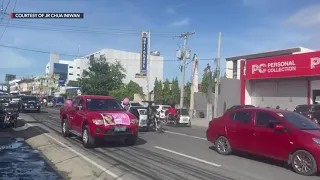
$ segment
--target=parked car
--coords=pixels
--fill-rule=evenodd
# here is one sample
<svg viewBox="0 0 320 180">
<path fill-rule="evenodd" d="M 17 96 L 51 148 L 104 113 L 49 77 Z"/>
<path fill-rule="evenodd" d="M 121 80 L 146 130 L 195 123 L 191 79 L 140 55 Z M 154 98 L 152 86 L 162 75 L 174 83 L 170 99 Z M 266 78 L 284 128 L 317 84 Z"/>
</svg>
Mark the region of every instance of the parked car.
<svg viewBox="0 0 320 180">
<path fill-rule="evenodd" d="M 226 112 L 228 112 L 236 109 L 249 108 L 253 108 L 256 106 L 250 105 L 235 105 L 226 110 Z"/>
<path fill-rule="evenodd" d="M 310 105 L 307 104 L 303 105 L 298 105 L 294 110 L 294 112 L 298 113 L 312 120 L 316 123 L 319 124 L 320 118 L 320 105 L 316 104 L 315 105 L 309 104 Z"/>
<path fill-rule="evenodd" d="M 21 108 L 20 106 L 21 112 L 32 111 L 40 113 L 41 111 L 41 105 L 37 97 L 35 96 L 21 96 Z"/>
<path fill-rule="evenodd" d="M 183 108 L 184 109 L 177 109 L 177 117 L 178 117 L 175 125 L 184 125 L 188 127 L 191 127 L 191 118 L 190 118 L 188 110 Z"/>
<path fill-rule="evenodd" d="M 137 142 L 139 128 L 138 125 L 138 121 L 134 115 L 128 112 L 113 98 L 109 96 L 104 96 L 85 95 L 81 96 L 76 96 L 73 101 L 72 107 L 64 106 L 60 109 L 60 113 L 62 133 L 63 136 L 66 137 L 72 134 L 82 137 L 82 140 L 84 147 L 89 148 L 95 147 L 98 140 L 123 140 L 128 145 L 133 145 Z"/>
<path fill-rule="evenodd" d="M 222 116 L 211 121 L 210 122 L 206 134 L 208 141 L 213 142 L 218 153 L 223 155 L 227 155 L 231 154 L 233 150 L 238 150 L 284 161 L 287 161 L 292 167 L 294 171 L 302 175 L 313 175 L 320 170 L 320 128 L 317 124 L 305 117 L 299 114 L 294 112 L 276 109 L 258 108 L 244 108 L 227 112 Z"/>
</svg>

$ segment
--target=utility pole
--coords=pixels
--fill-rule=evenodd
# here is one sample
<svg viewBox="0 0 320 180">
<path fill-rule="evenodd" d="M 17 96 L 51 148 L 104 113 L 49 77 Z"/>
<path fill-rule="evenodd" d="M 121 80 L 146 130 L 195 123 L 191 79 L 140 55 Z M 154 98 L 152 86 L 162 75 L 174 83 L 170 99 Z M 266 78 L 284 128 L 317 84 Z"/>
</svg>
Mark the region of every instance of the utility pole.
<svg viewBox="0 0 320 180">
<path fill-rule="evenodd" d="M 215 118 L 218 117 L 218 103 L 219 93 L 220 77 L 220 68 L 221 52 L 221 44 L 222 34 L 223 33 L 219 32 L 218 49 L 218 54 L 216 68 L 216 81 L 215 86 L 214 103 L 214 116 Z"/>
<path fill-rule="evenodd" d="M 183 33 L 178 36 L 179 38 L 183 38 L 184 40 L 184 45 L 182 54 L 183 56 L 182 61 L 183 59 L 182 68 L 182 79 L 180 91 L 181 92 L 180 95 L 180 108 L 182 108 L 184 103 L 184 92 L 185 76 L 186 66 L 186 62 L 187 56 L 186 58 L 187 52 L 187 41 L 189 37 L 190 36 L 196 33 L 194 32 L 187 32 Z"/>
<path fill-rule="evenodd" d="M 194 118 L 194 97 L 195 89 L 197 88 L 198 84 L 199 83 L 195 83 L 199 81 L 195 79 L 198 78 L 198 74 L 196 74 L 198 71 L 198 61 L 197 56 L 195 53 L 193 57 L 192 75 L 192 82 L 190 98 L 190 107 L 189 114 L 191 114 L 191 117 Z"/>
</svg>

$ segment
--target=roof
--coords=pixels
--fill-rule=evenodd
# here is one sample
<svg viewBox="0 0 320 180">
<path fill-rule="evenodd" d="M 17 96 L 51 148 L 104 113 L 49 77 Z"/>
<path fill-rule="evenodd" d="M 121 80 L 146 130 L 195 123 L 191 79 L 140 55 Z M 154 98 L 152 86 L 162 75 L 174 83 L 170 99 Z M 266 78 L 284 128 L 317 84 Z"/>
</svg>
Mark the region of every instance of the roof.
<svg viewBox="0 0 320 180">
<path fill-rule="evenodd" d="M 115 99 L 113 97 L 109 96 L 94 95 L 82 95 L 80 96 L 75 96 L 78 97 L 82 97 L 86 99 Z"/>
<path fill-rule="evenodd" d="M 295 53 L 313 51 L 313 50 L 302 47 L 296 47 L 294 48 L 285 49 L 281 50 L 277 50 L 265 52 L 252 54 L 243 55 L 239 56 L 228 57 L 227 56 L 226 61 L 231 61 L 243 59 L 249 60 L 254 59 L 265 58 L 269 57 L 280 56 L 289 55 Z"/>
</svg>

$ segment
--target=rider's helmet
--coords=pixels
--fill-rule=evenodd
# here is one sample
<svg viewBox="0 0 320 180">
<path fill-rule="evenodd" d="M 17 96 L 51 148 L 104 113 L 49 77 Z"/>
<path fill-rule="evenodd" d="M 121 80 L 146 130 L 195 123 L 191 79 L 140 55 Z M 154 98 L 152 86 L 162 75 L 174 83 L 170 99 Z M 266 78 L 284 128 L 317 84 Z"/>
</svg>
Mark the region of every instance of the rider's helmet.
<svg viewBox="0 0 320 180">
<path fill-rule="evenodd" d="M 129 105 L 129 99 L 128 98 L 124 98 L 123 103 L 125 105 Z"/>
<path fill-rule="evenodd" d="M 72 101 L 71 100 L 67 100 L 66 102 L 66 106 L 69 107 L 73 106 L 72 105 Z"/>
</svg>

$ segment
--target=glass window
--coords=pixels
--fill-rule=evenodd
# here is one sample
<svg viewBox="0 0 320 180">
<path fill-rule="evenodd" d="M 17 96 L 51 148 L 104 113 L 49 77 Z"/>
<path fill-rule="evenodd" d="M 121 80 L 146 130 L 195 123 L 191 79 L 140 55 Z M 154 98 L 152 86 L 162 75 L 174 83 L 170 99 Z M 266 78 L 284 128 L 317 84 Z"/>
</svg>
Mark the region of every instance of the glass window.
<svg viewBox="0 0 320 180">
<path fill-rule="evenodd" d="M 74 108 L 78 106 L 79 104 L 80 98 L 78 97 L 76 98 L 75 98 L 73 102 L 73 106 Z"/>
<path fill-rule="evenodd" d="M 285 120 L 292 126 L 297 129 L 304 130 L 320 130 L 319 125 L 315 123 L 311 120 L 297 113 L 293 112 L 282 112 L 282 116 L 283 115 Z"/>
<path fill-rule="evenodd" d="M 73 75 L 73 73 L 69 73 L 69 75 Z"/>
<path fill-rule="evenodd" d="M 238 66 L 237 61 L 236 59 L 234 62 L 233 60 L 233 78 L 236 79 L 237 79 L 237 75 L 238 69 L 237 64 Z"/>
<path fill-rule="evenodd" d="M 73 66 L 69 66 L 69 68 L 73 68 Z"/>
<path fill-rule="evenodd" d="M 312 106 L 310 105 L 298 105 L 295 109 L 296 112 L 307 112 L 311 110 Z"/>
<path fill-rule="evenodd" d="M 20 99 L 22 99 L 22 101 L 37 101 L 37 97 L 31 96 L 24 96 Z"/>
<path fill-rule="evenodd" d="M 269 128 L 273 128 L 273 126 L 277 124 L 281 124 L 281 122 L 274 116 L 269 113 L 265 112 L 257 112 L 256 115 L 255 124 L 256 126 L 260 126 Z"/>
<path fill-rule="evenodd" d="M 130 103 L 132 107 L 133 106 L 143 106 L 139 103 Z"/>
<path fill-rule="evenodd" d="M 80 74 L 77 74 L 77 76 L 80 76 Z"/>
<path fill-rule="evenodd" d="M 112 99 L 87 99 L 87 109 L 91 111 L 99 111 L 116 110 L 125 110 L 122 107 L 116 100 Z"/>
<path fill-rule="evenodd" d="M 230 118 L 231 120 L 245 124 L 250 124 L 252 117 L 252 113 L 248 111 L 240 111 L 242 112 L 237 112 L 232 114 Z"/>
<path fill-rule="evenodd" d="M 80 69 L 80 67 L 77 67 L 77 69 Z"/>
</svg>

